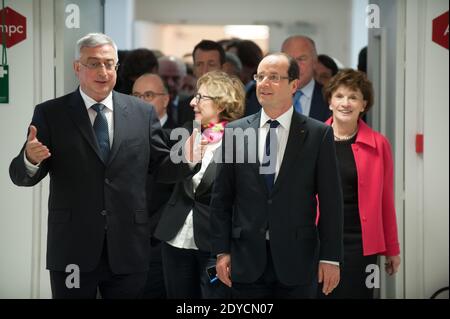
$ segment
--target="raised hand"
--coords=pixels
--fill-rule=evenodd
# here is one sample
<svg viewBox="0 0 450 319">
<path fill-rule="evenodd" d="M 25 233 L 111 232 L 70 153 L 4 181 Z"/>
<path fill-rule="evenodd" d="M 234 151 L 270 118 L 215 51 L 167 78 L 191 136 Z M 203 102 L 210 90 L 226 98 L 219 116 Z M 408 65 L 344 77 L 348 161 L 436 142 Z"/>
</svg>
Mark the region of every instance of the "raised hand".
<svg viewBox="0 0 450 319">
<path fill-rule="evenodd" d="M 51 156 L 49 149 L 38 140 L 36 136 L 37 134 L 37 128 L 32 125 L 29 128 L 29 133 L 25 149 L 26 158 L 34 165 L 36 165 L 40 163 Z"/>
<path fill-rule="evenodd" d="M 185 152 L 184 153 L 187 161 L 195 164 L 201 161 L 204 155 L 208 141 L 208 140 L 203 138 L 197 128 L 194 128 L 192 135 L 187 139 L 184 148 Z"/>
</svg>

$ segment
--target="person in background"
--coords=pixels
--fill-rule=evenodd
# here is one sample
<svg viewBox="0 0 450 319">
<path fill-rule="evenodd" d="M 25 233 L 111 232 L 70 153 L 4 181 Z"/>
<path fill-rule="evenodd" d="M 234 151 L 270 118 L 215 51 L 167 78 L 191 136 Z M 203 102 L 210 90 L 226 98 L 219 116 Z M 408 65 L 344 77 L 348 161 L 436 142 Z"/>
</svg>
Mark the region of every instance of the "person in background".
<svg viewBox="0 0 450 319">
<path fill-rule="evenodd" d="M 187 73 L 185 77 L 184 77 L 182 81 L 182 85 L 181 89 L 180 96 L 183 96 L 186 100 L 186 98 L 194 95 L 195 93 L 197 80 L 193 73 L 193 66 L 188 64 L 186 64 L 187 68 Z"/>
<path fill-rule="evenodd" d="M 122 74 L 123 64 L 126 57 L 131 51 L 127 50 L 118 50 L 118 67 L 116 72 L 118 74 L 115 86 L 114 85 L 114 90 L 119 92 L 123 86 L 121 77 L 120 75 Z"/>
<path fill-rule="evenodd" d="M 260 47 L 254 42 L 249 40 L 233 39 L 227 45 L 226 52 L 236 54 L 240 62 L 241 60 L 242 68 L 239 77 L 245 86 L 246 92 L 246 99 L 245 116 L 247 116 L 258 112 L 261 108 L 261 107 L 256 96 L 256 83 L 253 78 L 259 63 L 263 57 L 263 53 Z"/>
<path fill-rule="evenodd" d="M 314 80 L 314 70 L 317 63 L 317 52 L 315 44 L 311 38 L 299 35 L 288 37 L 282 44 L 282 51 L 295 59 L 300 69 L 300 73 L 299 86 L 293 97 L 293 103 L 295 111 L 310 117 L 323 122 L 331 115 L 326 102 L 323 98 L 322 90 L 323 86 Z"/>
<path fill-rule="evenodd" d="M 167 110 L 170 101 L 169 90 L 166 83 L 163 80 L 158 74 L 146 73 L 141 76 L 137 79 L 133 85 L 132 91 L 132 95 L 142 99 L 146 102 L 153 105 L 160 121 L 161 126 L 164 130 L 164 128 L 171 129 L 175 127 L 175 123 L 168 117 Z"/>
<path fill-rule="evenodd" d="M 184 62 L 180 59 L 176 57 L 172 56 L 163 56 L 158 59 L 159 67 L 158 73 L 161 77 L 166 83 L 169 89 L 170 103 L 168 107 L 168 114 L 174 123 L 178 123 L 178 113 L 180 101 L 184 98 L 180 96 L 182 81 L 185 76 L 186 76 L 187 72 L 186 66 Z"/>
<path fill-rule="evenodd" d="M 400 264 L 400 255 L 394 199 L 394 180 L 393 161 L 391 147 L 387 139 L 381 134 L 373 130 L 361 120 L 362 115 L 371 109 L 373 102 L 373 88 L 363 72 L 345 68 L 332 78 L 324 90 L 325 99 L 329 102 L 332 117 L 325 122 L 333 128 L 344 199 L 344 261 L 341 270 L 341 284 L 327 297 L 318 291 L 319 296 L 325 298 L 362 298 L 369 299 L 373 298 L 373 288 L 366 287 L 367 265 L 377 265 L 377 256 L 382 255 L 386 256 L 385 270 L 390 275 L 396 274 Z"/>
<path fill-rule="evenodd" d="M 124 94 L 130 95 L 132 90 L 133 84 L 136 79 L 143 74 L 148 73 L 158 73 L 158 62 L 153 52 L 147 49 L 143 48 L 129 51 L 126 55 L 122 65 L 120 66 L 121 70 L 121 73 L 119 73 L 120 82 L 120 86 L 118 89 L 118 91 Z"/>
<path fill-rule="evenodd" d="M 147 207 L 150 218 L 150 234 L 151 246 L 149 254 L 150 258 L 148 275 L 142 298 L 148 299 L 162 299 L 166 298 L 161 253 L 161 242 L 153 236 L 154 231 L 159 220 L 163 206 L 167 203 L 173 190 L 173 184 L 156 183 L 153 175 L 149 175 L 147 182 Z M 170 131 L 176 126 L 167 114 L 167 107 L 169 104 L 169 97 L 167 85 L 158 74 L 144 74 L 137 79 L 133 86 L 132 95 L 142 99 L 147 103 L 153 105 L 157 114 L 167 142 L 169 144 Z"/>
<path fill-rule="evenodd" d="M 235 53 L 240 60 L 242 65 L 242 69 L 240 75 L 241 82 L 245 85 L 247 93 L 250 86 L 254 86 L 254 82 L 253 77 L 256 72 L 258 65 L 263 57 L 263 53 L 260 47 L 254 42 L 250 40 L 242 40 L 238 39 L 230 42 L 227 46 L 226 52 Z"/>
<path fill-rule="evenodd" d="M 362 72 L 367 73 L 367 54 L 368 48 L 369 47 L 365 46 L 360 51 L 358 55 L 358 62 L 357 69 Z"/>
<path fill-rule="evenodd" d="M 240 74 L 242 70 L 242 64 L 236 54 L 230 52 L 226 52 L 225 55 L 225 61 L 226 61 L 223 66 L 223 71 L 230 75 L 230 76 L 234 76 L 239 77 Z"/>
<path fill-rule="evenodd" d="M 245 95 L 243 86 L 238 78 L 230 77 L 225 72 L 213 71 L 201 76 L 197 84 L 197 93 L 191 101 L 191 106 L 194 110 L 195 120 L 202 124 L 203 131 L 202 136 L 209 142 L 199 171 L 187 179 L 177 182 L 173 193 L 161 216 L 160 220 L 155 232 L 155 236 L 162 241 L 162 256 L 166 289 L 168 298 L 186 299 L 201 298 L 230 298 L 230 290 L 221 282 L 208 277 L 207 268 L 215 267 L 216 260 L 211 255 L 210 205 L 211 191 L 214 184 L 214 180 L 217 164 L 213 159 L 216 150 L 221 146 L 222 136 L 227 123 L 241 117 L 243 113 Z M 192 127 L 192 122 L 188 122 L 186 127 Z"/>
<path fill-rule="evenodd" d="M 330 57 L 326 55 L 322 54 L 318 56 L 318 61 L 315 67 L 315 80 L 323 86 L 325 86 L 331 78 L 332 77 L 337 74 L 338 70 L 338 67 L 334 60 Z"/>
</svg>

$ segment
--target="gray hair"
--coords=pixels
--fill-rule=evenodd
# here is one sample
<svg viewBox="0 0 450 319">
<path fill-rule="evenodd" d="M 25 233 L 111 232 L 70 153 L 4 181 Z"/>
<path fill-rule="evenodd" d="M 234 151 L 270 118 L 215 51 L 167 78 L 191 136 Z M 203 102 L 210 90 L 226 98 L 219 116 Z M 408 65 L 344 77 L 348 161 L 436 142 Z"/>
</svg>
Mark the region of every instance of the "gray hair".
<svg viewBox="0 0 450 319">
<path fill-rule="evenodd" d="M 242 64 L 238 56 L 235 54 L 231 52 L 225 52 L 225 61 L 230 63 L 234 66 L 238 73 L 242 71 Z"/>
<path fill-rule="evenodd" d="M 187 68 L 186 65 L 183 60 L 174 56 L 163 56 L 158 58 L 158 64 L 161 64 L 161 62 L 168 61 L 169 61 L 176 64 L 181 77 L 182 77 L 186 76 L 187 72 Z"/>
<path fill-rule="evenodd" d="M 118 55 L 117 50 L 118 52 L 117 46 L 111 38 L 104 34 L 100 33 L 90 33 L 88 34 L 77 41 L 75 52 L 75 60 L 79 60 L 81 53 L 81 49 L 84 47 L 96 47 L 102 45 L 110 45 L 114 48 L 116 59 L 116 63 L 118 60 Z"/>
</svg>

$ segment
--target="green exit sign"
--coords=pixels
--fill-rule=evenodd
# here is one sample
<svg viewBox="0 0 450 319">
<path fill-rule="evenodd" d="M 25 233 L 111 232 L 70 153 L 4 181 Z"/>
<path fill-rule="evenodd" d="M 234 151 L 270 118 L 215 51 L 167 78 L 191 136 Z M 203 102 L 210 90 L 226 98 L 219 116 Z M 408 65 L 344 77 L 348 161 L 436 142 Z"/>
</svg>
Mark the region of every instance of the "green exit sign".
<svg viewBox="0 0 450 319">
<path fill-rule="evenodd" d="M 0 65 L 0 103 L 9 103 L 9 66 L 7 65 Z"/>
</svg>

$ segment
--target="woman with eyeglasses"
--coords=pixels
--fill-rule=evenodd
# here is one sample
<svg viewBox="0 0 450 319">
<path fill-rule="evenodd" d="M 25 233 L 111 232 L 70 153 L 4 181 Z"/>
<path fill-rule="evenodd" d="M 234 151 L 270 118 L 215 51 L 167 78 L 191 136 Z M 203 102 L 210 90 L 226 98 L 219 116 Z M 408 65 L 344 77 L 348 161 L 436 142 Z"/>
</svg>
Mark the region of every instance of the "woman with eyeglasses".
<svg viewBox="0 0 450 319">
<path fill-rule="evenodd" d="M 394 201 L 393 166 L 391 147 L 387 139 L 381 134 L 371 128 L 360 119 L 371 107 L 373 103 L 373 91 L 372 84 L 367 79 L 364 73 L 350 69 L 346 69 L 339 72 L 332 78 L 324 89 L 325 98 L 329 103 L 332 116 L 326 123 L 332 126 L 334 132 L 337 158 L 340 171 L 344 203 L 344 260 L 341 270 L 341 279 L 339 284 L 333 292 L 326 297 L 319 291 L 319 297 L 326 298 L 353 298 L 372 299 L 374 283 L 372 279 L 379 280 L 379 276 L 373 276 L 373 272 L 377 267 L 377 256 L 382 255 L 386 257 L 385 270 L 390 276 L 396 273 L 400 264 L 400 254 Z"/>
<path fill-rule="evenodd" d="M 162 258 L 165 284 L 168 298 L 186 299 L 197 298 L 230 298 L 230 289 L 217 279 L 214 274 L 216 259 L 210 255 L 210 241 L 209 210 L 210 198 L 215 178 L 216 164 L 213 159 L 216 150 L 220 149 L 223 132 L 228 122 L 240 118 L 244 113 L 245 94 L 244 87 L 238 78 L 232 77 L 223 72 L 213 71 L 201 76 L 197 83 L 197 93 L 193 98 L 190 104 L 195 114 L 195 120 L 202 128 L 202 138 L 209 141 L 201 163 L 201 168 L 193 171 L 193 175 L 182 181 L 177 182 L 171 197 L 163 212 L 154 236 L 162 241 Z"/>
</svg>

